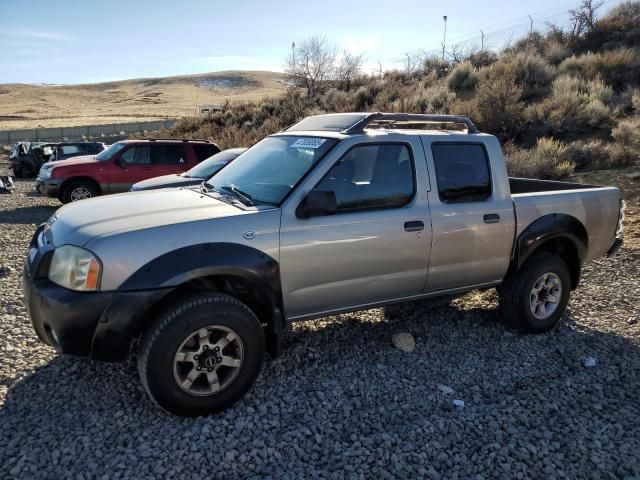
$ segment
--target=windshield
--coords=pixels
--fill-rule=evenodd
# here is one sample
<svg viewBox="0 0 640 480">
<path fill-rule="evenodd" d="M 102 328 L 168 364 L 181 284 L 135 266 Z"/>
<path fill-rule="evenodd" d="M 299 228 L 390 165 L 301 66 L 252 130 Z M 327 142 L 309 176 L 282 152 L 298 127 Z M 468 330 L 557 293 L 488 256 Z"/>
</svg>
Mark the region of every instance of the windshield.
<svg viewBox="0 0 640 480">
<path fill-rule="evenodd" d="M 239 192 L 254 202 L 279 205 L 287 195 L 313 166 L 336 144 L 339 140 L 327 138 L 304 136 L 276 136 L 263 139 L 240 156 L 207 182 L 206 186 L 212 187 L 218 190 L 222 190 Z"/>
<path fill-rule="evenodd" d="M 240 154 L 238 153 L 224 151 L 216 154 L 202 161 L 202 162 L 195 166 L 187 172 L 187 176 L 195 178 L 200 178 L 207 179 L 219 171 L 223 167 Z"/>
<path fill-rule="evenodd" d="M 97 154 L 95 158 L 100 161 L 108 160 L 113 157 L 116 153 L 124 148 L 126 144 L 122 142 L 117 142 L 112 145 L 107 149 Z"/>
</svg>

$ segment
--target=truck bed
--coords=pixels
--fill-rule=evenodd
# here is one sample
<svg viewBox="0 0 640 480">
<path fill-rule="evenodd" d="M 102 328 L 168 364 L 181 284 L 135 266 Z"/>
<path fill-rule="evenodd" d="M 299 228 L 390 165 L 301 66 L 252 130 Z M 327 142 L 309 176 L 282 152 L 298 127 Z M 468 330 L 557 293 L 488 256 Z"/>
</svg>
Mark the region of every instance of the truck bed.
<svg viewBox="0 0 640 480">
<path fill-rule="evenodd" d="M 588 253 L 585 262 L 605 254 L 612 244 L 617 225 L 620 206 L 620 193 L 618 189 L 613 187 L 604 187 L 567 182 L 563 182 L 510 177 L 509 181 L 516 219 L 516 237 L 520 235 L 531 223 L 546 215 L 555 214 L 566 214 L 579 220 L 584 226 L 589 235 Z"/>
<path fill-rule="evenodd" d="M 575 190 L 597 188 L 599 186 L 592 185 L 568 182 L 521 178 L 514 177 L 509 177 L 509 181 L 510 189 L 512 194 L 534 193 L 567 190 Z"/>
</svg>

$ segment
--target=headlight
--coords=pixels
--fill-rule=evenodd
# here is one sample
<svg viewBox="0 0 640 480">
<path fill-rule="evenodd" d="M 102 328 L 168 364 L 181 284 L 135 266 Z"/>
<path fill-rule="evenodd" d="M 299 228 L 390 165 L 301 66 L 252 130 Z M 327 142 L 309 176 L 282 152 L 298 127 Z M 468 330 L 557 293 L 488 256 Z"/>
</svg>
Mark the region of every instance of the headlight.
<svg viewBox="0 0 640 480">
<path fill-rule="evenodd" d="M 46 168 L 42 167 L 39 172 L 38 177 L 41 179 L 46 179 L 50 178 L 53 168 Z"/>
<path fill-rule="evenodd" d="M 101 270 L 101 266 L 97 257 L 89 251 L 79 247 L 68 245 L 64 245 L 54 250 L 53 256 L 50 264 L 48 277 L 51 281 L 59 285 L 72 290 L 81 291 L 94 291 L 98 289 Z"/>
</svg>

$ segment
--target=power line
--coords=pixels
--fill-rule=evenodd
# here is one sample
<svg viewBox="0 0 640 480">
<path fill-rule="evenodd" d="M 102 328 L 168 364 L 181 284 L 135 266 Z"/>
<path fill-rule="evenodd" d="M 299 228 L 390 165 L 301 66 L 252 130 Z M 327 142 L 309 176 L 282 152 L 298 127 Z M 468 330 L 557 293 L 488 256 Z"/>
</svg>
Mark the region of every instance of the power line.
<svg viewBox="0 0 640 480">
<path fill-rule="evenodd" d="M 494 40 L 506 33 L 514 33 L 518 30 L 523 30 L 528 26 L 531 32 L 534 26 L 560 16 L 569 15 L 569 10 L 576 7 L 576 1 L 568 2 L 546 9 L 534 12 L 525 16 L 516 18 L 506 22 L 503 22 L 478 30 L 482 33 L 479 35 L 474 32 L 459 36 L 448 42 L 451 47 L 456 47 L 464 44 L 481 42 L 483 47 L 487 45 L 487 40 Z M 420 49 L 408 52 L 407 54 L 413 56 L 435 55 L 440 52 L 440 48 L 427 49 Z M 604 6 L 618 0 L 604 0 L 601 5 Z"/>
</svg>

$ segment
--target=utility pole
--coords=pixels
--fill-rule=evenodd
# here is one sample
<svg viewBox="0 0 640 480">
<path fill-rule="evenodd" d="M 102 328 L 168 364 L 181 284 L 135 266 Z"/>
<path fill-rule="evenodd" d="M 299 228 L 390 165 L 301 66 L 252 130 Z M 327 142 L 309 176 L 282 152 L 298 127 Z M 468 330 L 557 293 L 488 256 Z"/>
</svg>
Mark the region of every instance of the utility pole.
<svg viewBox="0 0 640 480">
<path fill-rule="evenodd" d="M 531 16 L 529 14 L 528 17 L 530 20 L 530 33 L 534 32 L 533 31 L 533 20 Z"/>
<path fill-rule="evenodd" d="M 483 31 L 481 28 L 481 50 L 484 50 L 484 40 L 485 36 Z"/>
<path fill-rule="evenodd" d="M 295 53 L 295 42 L 292 42 L 291 49 L 292 47 L 292 64 L 294 71 L 296 66 Z"/>
<path fill-rule="evenodd" d="M 197 116 L 198 114 L 198 102 L 199 86 L 199 82 L 196 82 L 196 94 L 195 105 L 195 109 L 194 116 Z"/>
<path fill-rule="evenodd" d="M 443 50 L 442 51 L 442 57 L 443 61 L 445 58 L 446 38 L 446 31 L 447 21 L 448 17 L 445 15 L 444 17 L 443 15 L 444 27 L 444 33 L 442 45 Z"/>
<path fill-rule="evenodd" d="M 410 57 L 409 53 L 405 53 L 407 57 L 407 73 L 410 73 L 411 71 Z"/>
<path fill-rule="evenodd" d="M 380 60 L 379 63 L 379 76 L 382 77 L 382 68 Z"/>
</svg>

